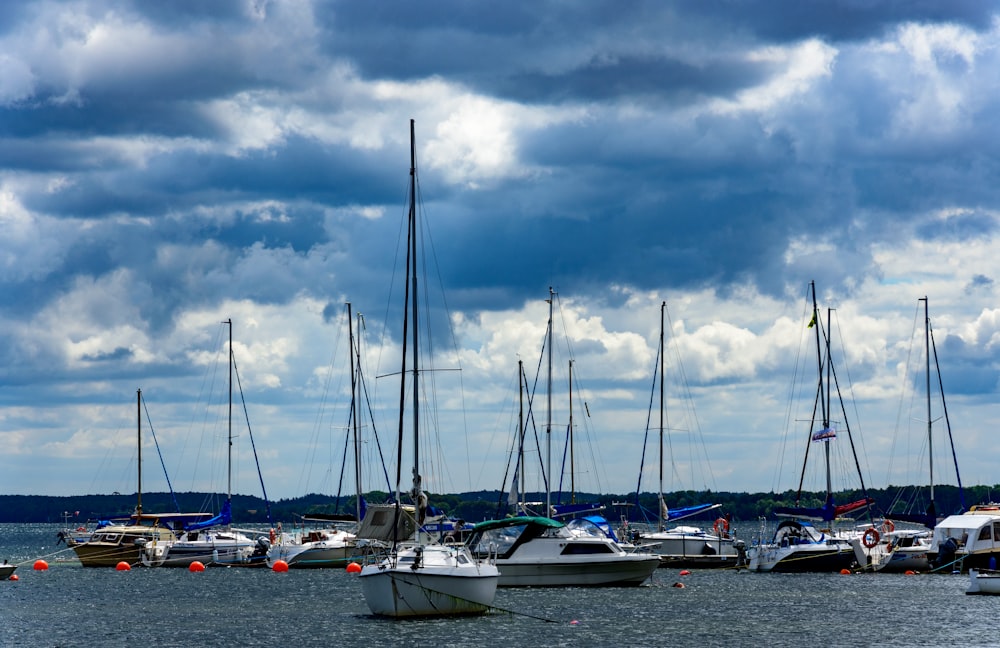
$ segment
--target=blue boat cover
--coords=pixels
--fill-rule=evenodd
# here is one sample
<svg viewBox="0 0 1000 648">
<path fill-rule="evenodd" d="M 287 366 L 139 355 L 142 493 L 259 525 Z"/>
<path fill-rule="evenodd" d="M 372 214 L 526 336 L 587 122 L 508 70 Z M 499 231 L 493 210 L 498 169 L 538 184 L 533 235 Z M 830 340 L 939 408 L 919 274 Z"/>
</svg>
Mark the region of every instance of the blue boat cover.
<svg viewBox="0 0 1000 648">
<path fill-rule="evenodd" d="M 223 505 L 221 512 L 216 516 L 207 520 L 188 525 L 185 528 L 186 531 L 195 531 L 216 526 L 228 525 L 232 522 L 231 506 L 231 502 L 227 499 Z"/>
</svg>

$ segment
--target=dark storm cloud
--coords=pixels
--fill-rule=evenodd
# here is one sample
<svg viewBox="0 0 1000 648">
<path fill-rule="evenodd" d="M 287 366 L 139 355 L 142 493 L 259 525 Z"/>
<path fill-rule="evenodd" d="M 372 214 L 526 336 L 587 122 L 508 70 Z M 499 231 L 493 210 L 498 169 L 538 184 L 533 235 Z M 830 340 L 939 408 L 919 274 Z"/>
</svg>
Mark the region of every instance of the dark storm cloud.
<svg viewBox="0 0 1000 648">
<path fill-rule="evenodd" d="M 690 38 L 690 30 L 703 31 L 711 19 L 699 19 L 694 27 L 684 18 L 685 6 L 655 2 L 592 2 L 582 6 L 555 2 L 527 3 L 492 7 L 461 2 L 442 2 L 417 10 L 408 2 L 395 2 L 372 4 L 347 2 L 324 6 L 327 11 L 320 15 L 329 33 L 324 45 L 333 57 L 349 56 L 364 76 L 405 80 L 441 75 L 490 95 L 519 101 L 560 103 L 564 101 L 621 100 L 626 97 L 663 96 L 672 101 L 688 102 L 699 96 L 726 94 L 754 83 L 766 73 L 766 65 L 730 59 L 689 61 L 666 54 L 667 49 Z"/>
<path fill-rule="evenodd" d="M 987 29 L 993 20 L 994 8 L 990 3 L 976 0 L 958 0 L 947 2 L 932 0 L 886 0 L 869 2 L 853 0 L 720 0 L 716 2 L 690 3 L 685 6 L 685 11 L 716 20 L 720 29 L 734 28 L 751 30 L 766 40 L 784 42 L 816 37 L 837 41 L 865 39 L 878 36 L 904 22 L 950 22 L 966 25 L 974 29 Z"/>
<path fill-rule="evenodd" d="M 770 66 L 739 61 L 710 61 L 700 65 L 664 58 L 621 56 L 607 60 L 603 59 L 591 60 L 576 68 L 556 74 L 548 74 L 541 72 L 514 74 L 497 85 L 499 95 L 510 99 L 529 102 L 560 103 L 564 101 L 620 101 L 624 99 L 654 101 L 660 97 L 671 103 L 691 103 L 713 96 L 728 96 L 739 90 L 752 86 L 768 76 Z"/>
<path fill-rule="evenodd" d="M 157 154 L 141 168 L 115 148 L 96 145 L 87 156 L 77 155 L 78 145 L 68 141 L 41 143 L 41 151 L 24 151 L 33 155 L 33 165 L 50 160 L 50 170 L 77 171 L 73 184 L 57 192 L 39 191 L 26 195 L 25 202 L 29 207 L 49 214 L 80 217 L 99 216 L 124 212 L 139 215 L 156 215 L 198 207 L 265 199 L 333 205 L 375 203 L 387 188 L 383 154 L 373 155 L 325 146 L 314 140 L 291 136 L 287 141 L 268 151 L 252 151 L 240 157 L 202 152 L 185 148 Z M 313 237 L 316 233 L 308 230 L 296 231 L 294 223 L 265 225 L 282 241 L 297 243 L 301 236 Z M 74 162 L 72 167 L 60 163 L 61 158 Z M 260 233 L 250 228 L 248 232 L 254 235 Z"/>
</svg>

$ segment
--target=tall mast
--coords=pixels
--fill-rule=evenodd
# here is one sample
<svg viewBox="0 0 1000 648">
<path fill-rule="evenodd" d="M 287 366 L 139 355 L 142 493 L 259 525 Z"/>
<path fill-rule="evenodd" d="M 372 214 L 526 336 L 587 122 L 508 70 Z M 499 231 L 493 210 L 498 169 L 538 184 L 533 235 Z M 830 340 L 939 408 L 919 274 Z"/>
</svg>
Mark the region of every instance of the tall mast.
<svg viewBox="0 0 1000 648">
<path fill-rule="evenodd" d="M 550 481 L 552 477 L 551 472 L 551 436 L 552 414 L 552 339 L 554 291 L 550 285 L 549 290 L 549 314 L 546 346 L 547 350 L 548 369 L 547 386 L 547 411 L 546 434 L 546 473 L 545 477 L 546 495 L 546 516 L 550 515 L 551 509 L 551 494 Z"/>
<path fill-rule="evenodd" d="M 569 376 L 569 440 L 570 462 L 571 492 L 571 503 L 575 503 L 575 465 L 574 461 L 573 424 L 573 360 L 569 360 L 568 366 Z"/>
<path fill-rule="evenodd" d="M 225 323 L 229 326 L 229 373 L 228 406 L 228 447 L 227 470 L 227 500 L 231 501 L 232 492 L 231 479 L 232 447 L 233 445 L 232 428 L 232 402 L 233 380 L 233 372 L 234 356 L 232 338 L 232 321 L 230 317 Z"/>
<path fill-rule="evenodd" d="M 658 498 L 659 518 L 658 530 L 663 531 L 665 527 L 665 522 L 664 483 L 664 426 L 665 392 L 664 383 L 665 345 L 664 324 L 665 300 L 661 304 L 661 321 L 659 347 L 660 345 L 659 380 L 659 484 Z"/>
<path fill-rule="evenodd" d="M 357 414 L 357 372 L 354 361 L 355 348 L 351 302 L 346 302 L 349 333 L 351 384 L 351 408 L 350 413 L 353 424 L 353 429 L 355 452 L 355 484 L 356 506 L 356 516 L 359 522 L 361 519 L 361 494 L 362 490 L 360 466 L 361 462 L 360 451 L 361 447 Z M 360 368 L 360 356 L 358 359 Z"/>
<path fill-rule="evenodd" d="M 926 388 L 927 426 L 928 445 L 930 492 L 930 499 L 933 504 L 934 500 L 934 484 L 933 461 L 932 426 L 930 374 L 930 327 L 929 318 L 928 299 L 926 296 L 918 301 L 924 301 L 925 321 L 925 346 L 926 368 L 925 372 Z"/>
<path fill-rule="evenodd" d="M 518 477 L 520 481 L 520 487 L 518 491 L 523 502 L 525 490 L 525 485 L 526 481 L 524 473 L 524 445 L 525 435 L 524 412 L 524 385 L 523 360 L 519 359 L 518 363 L 519 383 L 519 422 Z M 515 514 L 521 514 L 524 508 L 521 502 L 515 503 Z"/>
<path fill-rule="evenodd" d="M 830 428 L 831 388 L 831 382 L 832 360 L 830 354 L 830 345 L 831 317 L 832 309 L 827 308 L 826 349 L 826 366 L 827 374 L 824 413 L 824 429 Z M 827 437 L 824 441 L 825 458 L 826 468 L 826 479 L 827 501 L 832 500 L 832 481 L 830 459 L 830 450 L 831 438 Z"/>
<path fill-rule="evenodd" d="M 419 335 L 418 330 L 417 265 L 416 184 L 415 133 L 414 120 L 410 119 L 411 156 L 410 183 L 410 191 L 411 197 L 409 214 L 411 274 L 412 301 L 410 305 L 413 331 L 412 336 L 413 408 L 413 488 L 418 517 L 415 533 L 415 538 L 419 538 L 419 529 L 421 521 L 419 508 L 421 504 L 422 494 L 421 479 L 419 473 L 419 386 L 418 347 Z"/>
<path fill-rule="evenodd" d="M 142 511 L 142 454 L 141 450 L 142 446 L 141 427 L 141 389 L 137 389 L 137 443 L 138 453 L 137 457 L 138 471 L 137 502 L 137 506 L 136 511 L 137 515 L 137 519 L 141 521 Z"/>
</svg>

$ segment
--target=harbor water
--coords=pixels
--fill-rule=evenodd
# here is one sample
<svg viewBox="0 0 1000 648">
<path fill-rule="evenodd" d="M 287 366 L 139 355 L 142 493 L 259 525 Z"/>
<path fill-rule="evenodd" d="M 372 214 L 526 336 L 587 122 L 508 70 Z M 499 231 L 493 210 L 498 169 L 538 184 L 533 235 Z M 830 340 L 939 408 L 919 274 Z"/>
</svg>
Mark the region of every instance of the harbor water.
<svg viewBox="0 0 1000 648">
<path fill-rule="evenodd" d="M 259 646 L 569 646 L 592 645 L 623 646 L 984 646 L 997 644 L 996 619 L 1000 598 L 966 596 L 966 575 L 828 574 L 759 574 L 733 570 L 693 570 L 685 576 L 675 569 L 659 569 L 649 584 L 636 588 L 498 589 L 494 611 L 479 617 L 399 621 L 370 616 L 356 577 L 343 570 L 295 570 L 278 574 L 264 568 L 211 568 L 196 574 L 183 569 L 134 568 L 129 571 L 83 568 L 55 540 L 60 525 L 0 525 L 0 558 L 18 564 L 18 580 L 0 582 L 0 646 L 207 646 L 224 645 Z M 50 565 L 48 570 L 35 571 L 32 564 L 41 557 Z"/>
</svg>

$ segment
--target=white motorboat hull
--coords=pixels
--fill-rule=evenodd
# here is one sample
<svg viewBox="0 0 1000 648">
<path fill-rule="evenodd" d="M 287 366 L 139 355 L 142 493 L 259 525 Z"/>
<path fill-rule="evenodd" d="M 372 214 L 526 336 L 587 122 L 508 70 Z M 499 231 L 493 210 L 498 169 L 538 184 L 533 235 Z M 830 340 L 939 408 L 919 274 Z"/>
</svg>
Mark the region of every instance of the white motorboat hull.
<svg viewBox="0 0 1000 648">
<path fill-rule="evenodd" d="M 425 546 L 416 551 L 412 548 L 401 549 L 396 555 L 377 564 L 365 566 L 359 576 L 364 597 L 373 614 L 397 618 L 483 614 L 492 604 L 495 596 L 499 574 L 496 566 L 486 563 L 475 563 L 464 547 L 442 546 Z"/>
</svg>

